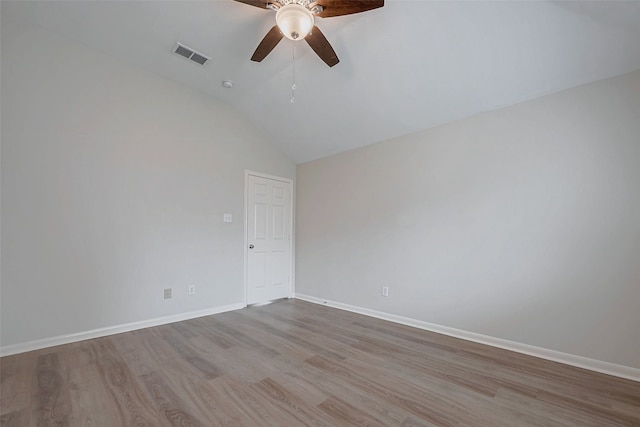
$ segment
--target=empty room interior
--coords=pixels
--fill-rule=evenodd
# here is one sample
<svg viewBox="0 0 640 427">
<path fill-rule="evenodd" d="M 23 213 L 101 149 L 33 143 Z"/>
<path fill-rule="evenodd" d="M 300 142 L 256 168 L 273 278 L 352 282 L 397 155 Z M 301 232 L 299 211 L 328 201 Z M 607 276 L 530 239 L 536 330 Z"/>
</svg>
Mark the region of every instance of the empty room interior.
<svg viewBox="0 0 640 427">
<path fill-rule="evenodd" d="M 1 145 L 0 422 L 1 426 L 488 426 L 640 426 L 640 1 L 427 1 L 391 0 L 1 1 L 0 68 Z"/>
</svg>

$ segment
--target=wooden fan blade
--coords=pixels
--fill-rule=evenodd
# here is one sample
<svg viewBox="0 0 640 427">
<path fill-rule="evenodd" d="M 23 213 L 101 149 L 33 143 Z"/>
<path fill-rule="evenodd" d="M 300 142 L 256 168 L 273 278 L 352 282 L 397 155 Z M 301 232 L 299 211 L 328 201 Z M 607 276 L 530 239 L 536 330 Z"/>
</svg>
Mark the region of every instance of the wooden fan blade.
<svg viewBox="0 0 640 427">
<path fill-rule="evenodd" d="M 261 62 L 275 47 L 280 41 L 283 37 L 283 35 L 277 25 L 269 31 L 260 43 L 256 49 L 250 60 L 257 62 Z"/>
<path fill-rule="evenodd" d="M 339 60 L 334 50 L 326 38 L 316 25 L 314 26 L 310 34 L 305 37 L 305 39 L 310 46 L 321 59 L 330 67 L 332 67 L 337 64 Z"/>
<path fill-rule="evenodd" d="M 241 3 L 242 3 L 260 8 L 266 9 L 269 3 L 269 1 L 265 0 L 234 0 Z"/>
<path fill-rule="evenodd" d="M 384 6 L 384 0 L 317 0 L 317 4 L 323 7 L 324 11 L 316 15 L 324 18 L 359 13 L 382 7 Z"/>
</svg>

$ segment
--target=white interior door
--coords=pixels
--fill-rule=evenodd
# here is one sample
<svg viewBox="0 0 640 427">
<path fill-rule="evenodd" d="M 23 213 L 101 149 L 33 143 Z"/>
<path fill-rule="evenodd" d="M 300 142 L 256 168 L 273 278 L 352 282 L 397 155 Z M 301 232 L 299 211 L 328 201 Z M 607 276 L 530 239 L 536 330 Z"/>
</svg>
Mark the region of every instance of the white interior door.
<svg viewBox="0 0 640 427">
<path fill-rule="evenodd" d="M 292 290 L 291 270 L 292 266 L 292 181 L 274 179 L 248 174 L 247 179 L 247 281 L 247 304 L 259 303 L 291 296 Z"/>
</svg>

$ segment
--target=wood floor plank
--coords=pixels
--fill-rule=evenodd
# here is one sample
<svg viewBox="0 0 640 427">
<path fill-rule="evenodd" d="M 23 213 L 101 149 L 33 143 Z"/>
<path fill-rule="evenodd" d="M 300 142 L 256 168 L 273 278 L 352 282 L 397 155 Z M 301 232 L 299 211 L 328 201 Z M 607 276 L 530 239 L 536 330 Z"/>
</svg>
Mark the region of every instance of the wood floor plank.
<svg viewBox="0 0 640 427">
<path fill-rule="evenodd" d="M 251 390 L 251 383 L 246 383 L 235 379 L 231 377 L 223 376 L 210 382 L 221 397 L 225 402 L 239 417 L 241 425 L 264 426 L 279 425 L 272 419 L 273 415 L 267 409 L 264 401 L 259 394 Z"/>
<path fill-rule="evenodd" d="M 142 379 L 150 394 L 156 406 L 173 427 L 186 426 L 203 427 L 209 424 L 204 419 L 200 419 L 193 411 L 193 405 L 189 402 L 178 397 L 177 393 L 168 386 L 162 374 L 156 372 L 148 374 L 142 375 Z"/>
<path fill-rule="evenodd" d="M 38 356 L 36 369 L 32 382 L 32 394 L 30 415 L 33 423 L 38 426 L 59 425 L 69 425 L 69 420 L 71 413 L 71 403 L 69 387 L 64 362 L 59 359 L 57 352 L 42 354 Z"/>
<path fill-rule="evenodd" d="M 102 382 L 115 403 L 111 406 L 111 411 L 116 412 L 124 425 L 139 426 L 151 426 L 162 425 L 162 420 L 158 415 L 157 411 L 145 389 L 126 363 L 124 359 L 110 339 L 100 339 L 94 341 L 94 350 L 97 355 L 96 367 Z"/>
<path fill-rule="evenodd" d="M 401 427 L 435 427 L 435 425 L 433 424 L 422 421 L 416 420 L 415 418 L 411 417 L 407 417 L 400 426 Z"/>
<path fill-rule="evenodd" d="M 527 356 L 528 360 L 523 361 L 523 368 L 519 370 L 519 365 L 514 366 L 475 360 L 467 355 L 461 358 L 458 354 L 439 355 L 439 351 L 429 351 L 419 348 L 413 349 L 398 343 L 397 337 L 384 339 L 362 337 L 357 346 L 365 351 L 388 357 L 405 366 L 416 368 L 430 375 L 464 387 L 474 388 L 481 393 L 485 393 L 490 396 L 498 389 L 510 389 L 534 398 L 539 394 L 539 390 L 547 390 L 547 392 L 572 395 L 599 406 L 606 411 L 611 402 L 607 393 L 599 394 L 598 387 L 587 390 L 569 381 L 558 381 L 557 377 L 542 375 L 531 369 L 530 365 L 535 364 L 537 359 Z M 524 383 L 522 373 L 527 369 L 533 374 L 527 376 Z M 431 357 L 426 361 L 423 355 L 427 351 Z M 485 374 L 490 371 L 490 375 Z"/>
<path fill-rule="evenodd" d="M 280 341 L 280 345 L 293 344 L 295 349 L 306 349 L 310 355 L 321 354 L 328 358 L 336 360 L 342 360 L 349 357 L 357 357 L 358 351 L 350 347 L 357 342 L 357 338 L 345 338 L 344 334 L 332 333 L 333 325 L 327 323 L 321 324 L 316 327 L 307 327 L 303 322 L 294 320 L 290 321 L 280 316 L 272 315 L 266 310 L 260 311 L 248 310 L 237 315 L 244 317 L 245 325 L 251 325 L 262 333 L 266 330 L 287 331 L 283 333 L 279 332 L 270 335 Z M 251 318 L 253 323 L 247 322 L 246 318 Z"/>
<path fill-rule="evenodd" d="M 373 417 L 354 406 L 346 402 L 335 397 L 330 397 L 320 404 L 319 408 L 334 418 L 339 425 L 352 425 L 376 427 L 383 427 L 386 425 L 383 422 Z"/>
<path fill-rule="evenodd" d="M 348 402 L 366 412 L 372 414 L 387 425 L 398 425 L 410 414 L 400 407 L 390 404 L 385 397 L 368 393 L 366 389 L 361 388 L 358 384 L 353 384 L 343 381 L 339 376 L 327 375 L 326 371 L 316 368 L 306 362 L 296 366 L 295 373 L 308 380 L 325 398 L 316 404 L 320 404 L 329 397 L 336 397 Z M 281 369 L 287 371 L 287 366 L 290 362 L 285 360 L 286 365 L 281 367 Z"/>
<path fill-rule="evenodd" d="M 278 337 L 295 345 L 306 349 L 315 354 L 321 354 L 326 357 L 335 360 L 343 360 L 345 356 L 333 350 L 326 345 L 320 344 L 309 339 L 309 333 L 295 331 L 292 327 L 286 330 L 277 328 L 271 323 L 258 318 L 250 312 L 246 313 L 230 313 L 230 317 L 238 323 L 257 328 L 273 336 Z"/>
<path fill-rule="evenodd" d="M 413 389 L 408 391 L 406 385 L 394 381 L 390 384 L 381 384 L 355 372 L 337 363 L 324 358 L 319 355 L 307 360 L 310 365 L 323 371 L 328 375 L 336 376 L 348 383 L 372 395 L 381 397 L 393 404 L 417 416 L 444 426 L 453 426 L 457 424 L 456 417 L 462 415 L 465 411 L 454 402 L 439 401 L 432 396 L 428 396 Z"/>
<path fill-rule="evenodd" d="M 215 330 L 229 341 L 234 342 L 238 345 L 245 345 L 264 355 L 266 357 L 271 357 L 276 355 L 280 352 L 272 348 L 266 346 L 259 341 L 258 337 L 253 336 L 244 328 L 235 324 L 235 322 L 224 322 L 219 319 L 221 317 L 211 316 L 208 320 L 209 326 Z M 233 312 L 229 313 L 225 313 L 225 315 L 232 316 Z"/>
<path fill-rule="evenodd" d="M 231 340 L 219 333 L 207 323 L 208 317 L 202 317 L 204 318 L 190 319 L 188 325 L 195 331 L 197 331 L 197 336 L 205 338 L 212 343 L 214 348 L 227 349 L 237 345 Z"/>
<path fill-rule="evenodd" d="M 183 360 L 190 364 L 193 368 L 197 370 L 208 380 L 216 378 L 222 375 L 221 369 L 205 357 L 190 344 L 187 338 L 178 333 L 175 334 L 166 334 L 164 338 L 170 344 Z"/>
<path fill-rule="evenodd" d="M 199 373 L 193 370 L 190 365 L 184 364 L 180 359 L 174 359 L 163 363 L 161 371 L 156 374 L 162 375 L 169 389 L 179 391 L 181 400 L 189 402 L 192 412 L 201 420 L 206 420 L 208 425 L 225 426 L 240 426 L 239 420 L 242 419 L 242 414 L 236 414 L 229 406 L 225 404 L 225 399 L 216 393 L 210 382 L 202 377 Z"/>
<path fill-rule="evenodd" d="M 286 414 L 286 419 L 281 422 L 290 421 L 294 425 L 308 425 L 330 427 L 335 424 L 319 410 L 315 406 L 307 405 L 304 398 L 295 395 L 283 385 L 271 378 L 266 378 L 256 384 L 255 389 L 265 397 L 270 403 L 270 407 L 277 408 L 279 413 L 283 415 Z M 282 426 L 287 424 L 278 424 Z"/>
<path fill-rule="evenodd" d="M 4 415 L 10 413 L 16 413 L 29 407 L 31 398 L 31 379 L 37 363 L 37 356 L 35 352 L 31 352 L 23 355 L 17 355 L 0 358 L 0 406 L 1 410 L 0 415 Z"/>
<path fill-rule="evenodd" d="M 0 358 L 0 427 L 63 426 L 232 426 L 338 426 L 361 425 L 401 427 L 434 427 L 455 426 L 488 427 L 640 427 L 640 382 L 614 377 L 323 306 L 295 300 L 281 302 Z"/>
<path fill-rule="evenodd" d="M 18 410 L 4 414 L 0 417 L 0 426 L 5 427 L 20 427 L 29 425 L 28 419 L 27 408 Z"/>
<path fill-rule="evenodd" d="M 121 416 L 121 412 L 112 410 L 117 406 L 116 400 L 106 387 L 102 380 L 100 373 L 95 365 L 86 365 L 75 368 L 69 370 L 69 375 L 72 413 L 70 425 L 87 426 L 98 426 L 121 425 L 126 424 L 127 419 Z"/>
<path fill-rule="evenodd" d="M 146 328 L 134 334 L 120 334 L 110 337 L 112 343 L 115 348 L 123 357 L 134 374 L 139 375 L 157 371 L 159 367 L 164 361 L 179 357 L 179 353 L 163 338 L 162 333 L 163 329 L 159 328 Z"/>
</svg>

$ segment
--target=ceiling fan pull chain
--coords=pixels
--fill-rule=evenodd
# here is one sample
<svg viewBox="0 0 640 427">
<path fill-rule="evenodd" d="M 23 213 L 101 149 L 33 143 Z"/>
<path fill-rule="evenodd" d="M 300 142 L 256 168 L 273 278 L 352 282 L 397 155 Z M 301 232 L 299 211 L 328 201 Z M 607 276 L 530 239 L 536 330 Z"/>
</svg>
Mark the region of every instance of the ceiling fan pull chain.
<svg viewBox="0 0 640 427">
<path fill-rule="evenodd" d="M 290 101 L 293 104 L 295 101 L 295 92 L 297 88 L 296 85 L 295 63 L 295 43 L 293 43 L 292 46 L 292 57 L 293 61 L 292 66 L 292 83 L 291 88 L 292 92 L 291 96 Z"/>
</svg>

